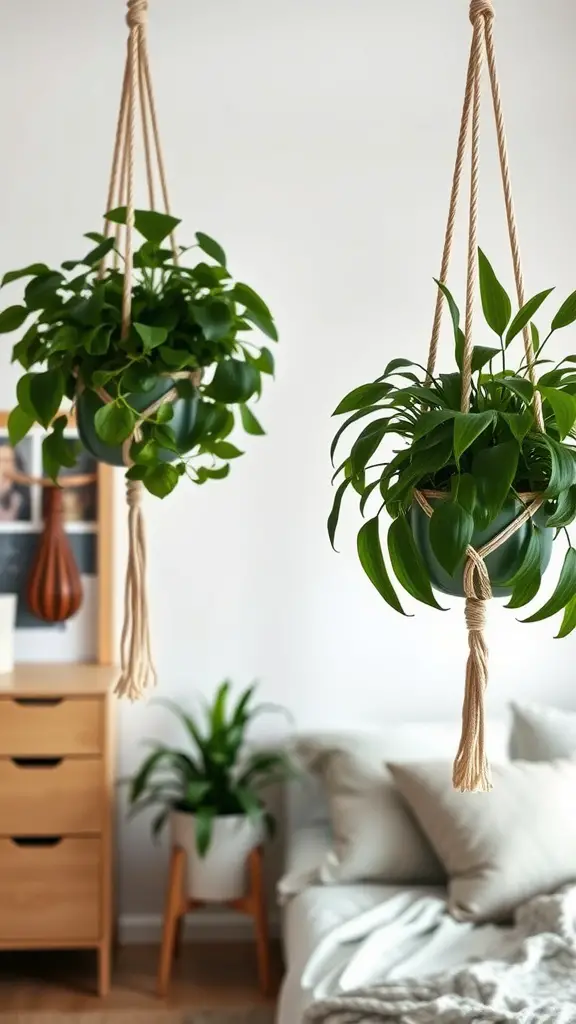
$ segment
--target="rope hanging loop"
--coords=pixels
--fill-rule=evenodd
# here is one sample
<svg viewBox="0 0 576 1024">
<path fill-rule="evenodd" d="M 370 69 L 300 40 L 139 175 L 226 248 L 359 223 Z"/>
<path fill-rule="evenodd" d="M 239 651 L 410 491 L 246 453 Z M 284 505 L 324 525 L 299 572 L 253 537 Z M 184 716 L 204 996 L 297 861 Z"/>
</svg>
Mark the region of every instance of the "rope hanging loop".
<svg viewBox="0 0 576 1024">
<path fill-rule="evenodd" d="M 148 0 L 127 0 L 127 7 L 126 22 L 130 29 L 147 24 L 148 6 Z"/>
<path fill-rule="evenodd" d="M 474 25 L 477 18 L 482 16 L 486 19 L 490 18 L 493 19 L 495 14 L 492 0 L 470 0 L 470 7 L 469 14 L 471 23 Z M 148 0 L 142 0 L 140 1 L 146 3 Z M 133 2 L 139 2 L 139 0 L 133 0 Z"/>
</svg>

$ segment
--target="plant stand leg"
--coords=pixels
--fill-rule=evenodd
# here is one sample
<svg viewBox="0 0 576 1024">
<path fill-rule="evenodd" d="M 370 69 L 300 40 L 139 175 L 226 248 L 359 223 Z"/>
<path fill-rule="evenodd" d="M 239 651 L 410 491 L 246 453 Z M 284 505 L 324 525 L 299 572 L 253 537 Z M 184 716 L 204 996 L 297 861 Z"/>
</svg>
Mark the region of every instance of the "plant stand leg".
<svg viewBox="0 0 576 1024">
<path fill-rule="evenodd" d="M 259 980 L 262 994 L 266 996 L 270 993 L 271 984 L 270 967 L 270 951 L 263 868 L 263 852 L 260 847 L 252 851 L 249 860 L 249 869 L 252 912 L 254 919 Z"/>
<path fill-rule="evenodd" d="M 171 971 L 175 948 L 178 925 L 184 910 L 184 901 L 183 896 L 186 859 L 184 850 L 180 847 L 174 847 L 171 858 L 166 898 L 162 940 L 157 981 L 157 994 L 161 997 L 166 996 L 170 980 Z"/>
<path fill-rule="evenodd" d="M 99 997 L 104 997 L 108 995 L 110 991 L 111 979 L 111 966 L 112 950 L 110 941 L 106 941 L 99 946 L 97 951 L 98 963 L 98 993 Z"/>
</svg>

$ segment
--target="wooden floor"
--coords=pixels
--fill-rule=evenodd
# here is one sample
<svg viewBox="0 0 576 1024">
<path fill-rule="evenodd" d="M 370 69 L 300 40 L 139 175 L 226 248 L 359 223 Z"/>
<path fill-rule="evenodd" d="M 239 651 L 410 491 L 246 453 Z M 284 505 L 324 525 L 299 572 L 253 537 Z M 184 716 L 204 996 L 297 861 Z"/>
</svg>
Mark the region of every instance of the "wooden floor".
<svg viewBox="0 0 576 1024">
<path fill-rule="evenodd" d="M 155 976 L 158 960 L 158 948 L 145 946 L 123 947 L 116 955 L 112 992 L 108 998 L 100 999 L 94 994 L 95 960 L 91 953 L 71 952 L 0 953 L 0 1022 L 3 1014 L 28 1013 L 42 1011 L 83 1013 L 91 1011 L 122 1010 L 157 1010 L 182 1007 L 188 1009 L 240 1008 L 274 1003 L 274 999 L 265 1000 L 258 992 L 254 946 L 250 943 L 196 943 L 184 946 L 174 966 L 173 980 L 169 997 L 160 1001 L 155 994 Z M 276 991 L 281 977 L 281 968 L 279 946 L 273 946 L 273 966 Z"/>
</svg>

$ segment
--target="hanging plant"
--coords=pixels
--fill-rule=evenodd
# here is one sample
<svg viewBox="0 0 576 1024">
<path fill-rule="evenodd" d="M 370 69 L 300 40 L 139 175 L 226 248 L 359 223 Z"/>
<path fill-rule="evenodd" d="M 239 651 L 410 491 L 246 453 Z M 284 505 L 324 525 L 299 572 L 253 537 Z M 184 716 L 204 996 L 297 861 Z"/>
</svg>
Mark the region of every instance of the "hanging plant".
<svg viewBox="0 0 576 1024">
<path fill-rule="evenodd" d="M 483 253 L 479 253 L 480 289 L 485 322 L 498 338 L 497 347 L 474 346 L 469 411 L 461 412 L 463 336 L 458 306 L 444 283 L 438 284 L 450 308 L 455 340 L 454 372 L 429 376 L 424 368 L 406 358 L 393 359 L 376 380 L 352 390 L 339 404 L 333 415 L 351 414 L 339 429 L 332 445 L 333 459 L 343 433 L 359 420 L 368 420 L 334 475 L 339 483 L 328 526 L 333 546 L 342 499 L 349 488 L 356 491 L 362 513 L 374 502 L 377 510 L 358 532 L 358 555 L 364 570 L 385 601 L 398 612 L 406 614 L 386 566 L 388 559 L 397 582 L 415 599 L 440 610 L 434 590 L 464 597 L 464 570 L 469 545 L 477 550 L 490 543 L 536 500 L 542 504 L 503 544 L 484 557 L 493 596 L 510 596 L 507 607 L 518 610 L 538 595 L 542 574 L 550 560 L 553 538 L 562 536 L 569 544 L 554 596 L 524 621 L 535 623 L 565 609 L 558 636 L 567 636 L 576 626 L 576 554 L 565 529 L 576 517 L 576 355 L 569 355 L 556 364 L 542 355 L 551 335 L 576 321 L 576 291 L 562 304 L 544 336 L 530 323 L 535 359 L 544 370 L 535 386 L 543 402 L 544 431 L 537 429 L 533 407 L 534 390 L 525 361 L 512 360 L 510 345 L 547 299 L 552 288 L 536 294 L 513 317 L 511 301 Z M 387 459 L 390 438 L 400 439 L 400 449 Z M 386 511 L 391 521 L 381 536 L 380 517 Z M 424 512 L 422 498 L 432 507 L 430 517 Z"/>
<path fill-rule="evenodd" d="M 87 235 L 96 245 L 82 261 L 66 261 L 58 271 L 39 263 L 4 275 L 2 285 L 29 277 L 22 305 L 12 305 L 0 313 L 0 333 L 28 327 L 14 347 L 13 358 L 27 370 L 18 385 L 18 402 L 8 422 L 11 444 L 18 444 L 36 421 L 51 429 L 44 442 L 44 462 L 55 479 L 61 467 L 69 465 L 70 451 L 63 437 L 64 419 L 55 419 L 64 398 L 76 398 L 80 439 L 98 460 L 115 465 L 128 464 L 127 478 L 141 481 L 150 492 L 162 498 L 171 492 L 183 475 L 198 484 L 228 476 L 230 461 L 243 453 L 228 439 L 238 417 L 247 434 L 265 433 L 247 402 L 260 396 L 263 375 L 275 372 L 272 351 L 254 342 L 253 328 L 276 341 L 276 327 L 267 305 L 248 285 L 232 281 L 221 246 L 204 233 L 196 233 L 197 246 L 211 259 L 192 266 L 179 264 L 165 241 L 180 221 L 161 212 L 135 211 L 135 228 L 145 239 L 135 253 L 131 290 L 132 317 L 128 334 L 122 335 L 123 272 L 118 267 L 116 240 L 97 233 Z M 109 222 L 125 223 L 126 209 L 122 207 L 108 214 Z M 100 262 L 112 252 L 116 264 L 99 273 Z"/>
</svg>

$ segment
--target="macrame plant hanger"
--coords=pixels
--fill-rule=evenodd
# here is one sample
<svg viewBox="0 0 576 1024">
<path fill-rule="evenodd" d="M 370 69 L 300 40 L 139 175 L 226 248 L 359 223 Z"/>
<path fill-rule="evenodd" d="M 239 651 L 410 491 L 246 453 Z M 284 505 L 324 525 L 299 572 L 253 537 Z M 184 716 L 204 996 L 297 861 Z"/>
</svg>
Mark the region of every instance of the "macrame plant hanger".
<svg viewBox="0 0 576 1024">
<path fill-rule="evenodd" d="M 116 225 L 116 246 L 114 252 L 114 266 L 118 269 L 118 252 L 122 253 L 124 275 L 122 305 L 121 336 L 126 339 L 131 329 L 131 314 L 133 254 L 135 154 L 137 127 L 137 110 L 139 106 L 145 162 L 149 208 L 156 210 L 154 163 L 157 169 L 164 212 L 170 215 L 170 205 L 147 47 L 147 22 L 148 0 L 127 0 L 128 44 L 107 200 L 106 213 L 117 207 L 126 207 L 126 226 Z M 121 638 L 121 673 L 116 688 L 116 694 L 135 700 L 143 696 L 146 690 L 156 682 L 156 674 L 152 659 L 146 583 L 146 547 L 144 521 L 141 506 L 143 486 L 140 480 L 127 480 L 128 529 L 128 558 L 126 575 L 124 621 Z M 165 394 L 143 410 L 132 434 L 123 444 L 123 459 L 127 468 L 131 467 L 130 449 L 133 441 L 140 440 L 142 422 L 157 412 L 161 405 L 176 400 L 179 394 L 173 385 Z M 186 378 L 197 384 L 200 378 L 199 371 L 170 373 L 172 381 Z M 174 263 L 178 263 L 179 253 L 173 233 L 170 238 Z M 104 403 L 114 401 L 104 388 L 95 389 Z M 108 239 L 113 228 L 110 220 L 105 220 L 104 234 Z M 98 269 L 101 278 L 106 271 L 105 258 Z"/>
<path fill-rule="evenodd" d="M 510 246 L 519 306 L 524 305 L 524 286 L 510 178 L 507 148 L 493 36 L 494 9 L 491 0 L 470 0 L 470 15 L 473 31 L 462 114 L 439 279 L 443 284 L 447 281 L 464 160 L 468 136 L 471 142 L 465 325 L 465 335 L 462 362 L 461 412 L 468 413 L 470 405 L 473 347 L 473 315 L 478 266 L 477 247 L 478 185 L 481 83 L 484 56 L 488 67 Z M 488 680 L 488 651 L 485 638 L 486 604 L 492 594 L 485 558 L 508 540 L 538 511 L 544 499 L 542 495 L 522 494 L 524 510 L 510 525 L 488 543 L 477 550 L 468 546 L 464 572 L 465 612 L 469 647 L 462 717 L 462 736 L 454 765 L 453 780 L 455 788 L 465 791 L 486 791 L 491 788 L 490 773 L 485 751 L 484 696 Z M 427 367 L 429 378 L 434 375 L 441 324 L 443 296 L 439 288 L 436 304 Z M 522 333 L 530 383 L 536 385 L 533 350 L 528 325 Z M 438 492 L 415 491 L 415 499 L 429 518 L 434 512 L 428 499 L 445 497 Z M 540 395 L 534 386 L 533 409 L 537 429 L 545 431 Z"/>
</svg>

